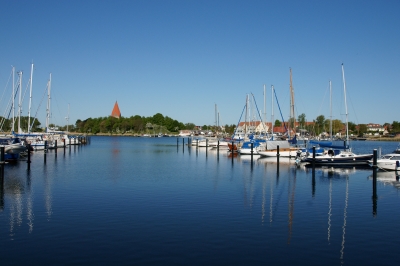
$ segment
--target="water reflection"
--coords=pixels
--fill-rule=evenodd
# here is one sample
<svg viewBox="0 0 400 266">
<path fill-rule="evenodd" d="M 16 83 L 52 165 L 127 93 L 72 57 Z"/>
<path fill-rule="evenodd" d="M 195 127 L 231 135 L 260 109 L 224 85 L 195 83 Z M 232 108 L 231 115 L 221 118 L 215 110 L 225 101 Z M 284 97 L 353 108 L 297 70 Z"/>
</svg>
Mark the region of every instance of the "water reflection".
<svg viewBox="0 0 400 266">
<path fill-rule="evenodd" d="M 4 209 L 4 177 L 1 177 L 0 175 L 0 211 L 3 211 Z"/>
<path fill-rule="evenodd" d="M 9 217 L 9 225 L 10 229 L 9 231 L 11 239 L 15 238 L 14 237 L 16 227 L 20 227 L 22 223 L 23 219 L 23 212 L 24 208 L 23 203 L 23 195 L 25 192 L 25 185 L 23 181 L 17 177 L 12 175 L 4 180 L 4 195 L 11 195 L 10 200 L 8 204 L 10 212 Z"/>
<path fill-rule="evenodd" d="M 394 171 L 390 171 L 379 170 L 376 174 L 377 180 L 385 185 L 390 185 L 397 189 L 400 189 L 400 183 L 399 178 L 400 176 L 398 172 Z M 368 178 L 372 180 L 373 179 L 373 175 L 370 175 Z"/>
<path fill-rule="evenodd" d="M 220 151 L 221 160 L 217 151 L 188 147 L 189 152 L 179 146 L 177 157 L 174 144 L 169 151 L 167 145 L 154 147 L 147 144 L 146 149 L 129 146 L 129 154 L 125 145 L 117 142 L 111 146 L 107 142 L 107 156 L 98 156 L 98 151 L 78 159 L 85 162 L 78 167 L 74 164 L 68 165 L 65 174 L 55 175 L 48 163 L 43 172 L 40 168 L 38 178 L 32 170 L 32 188 L 30 177 L 23 174 L 12 179 L 8 176 L 2 188 L 0 182 L 0 208 L 4 209 L 0 216 L 4 220 L 5 238 L 17 239 L 16 232 L 21 239 L 34 230 L 44 239 L 49 239 L 55 231 L 66 230 L 59 240 L 67 249 L 80 248 L 84 245 L 97 247 L 97 243 L 121 243 L 109 252 L 123 257 L 119 250 L 129 245 L 129 251 L 140 246 L 148 246 L 154 251 L 167 247 L 166 243 L 173 243 L 173 252 L 186 249 L 189 254 L 201 244 L 205 250 L 216 250 L 223 255 L 215 259 L 228 257 L 243 250 L 251 255 L 242 259 L 244 263 L 265 264 L 266 260 L 275 265 L 291 265 L 293 261 L 277 254 L 266 258 L 265 247 L 286 251 L 293 258 L 311 258 L 316 251 L 321 254 L 310 260 L 310 264 L 318 264 L 317 260 L 324 256 L 339 262 L 351 264 L 354 260 L 353 242 L 362 242 L 359 250 L 364 250 L 362 244 L 375 236 L 373 232 L 367 236 L 358 235 L 361 226 L 369 222 L 360 210 L 370 198 L 370 193 L 359 193 L 360 187 L 368 187 L 369 183 L 365 185 L 367 174 L 357 174 L 358 169 L 324 167 L 312 169 L 304 166 L 296 166 L 293 159 L 285 158 L 267 158 L 243 156 Z M 138 166 L 137 176 L 142 178 L 118 178 L 117 182 L 111 183 L 109 178 L 67 178 L 76 175 L 76 169 L 83 169 L 90 173 L 100 164 L 109 165 L 106 170 L 111 176 L 130 177 L 132 166 L 123 162 L 134 150 L 133 155 L 148 156 L 148 160 L 157 161 L 150 166 L 162 169 L 162 175 L 175 176 L 156 181 L 146 178 L 148 167 Z M 92 191 L 79 190 L 74 196 L 78 205 L 90 203 L 91 209 L 82 207 L 77 218 L 70 214 L 77 213 L 75 208 L 65 208 L 65 192 L 70 188 L 81 187 L 81 183 Z M 163 167 L 159 160 L 162 153 L 168 153 L 166 162 L 171 165 L 179 164 L 179 167 Z M 178 257 L 191 257 L 185 251 L 166 258 L 170 262 Z M 85 232 L 87 238 L 81 246 L 75 242 Z M 81 263 L 88 259 L 87 255 L 77 255 L 76 262 Z M 107 162 L 98 161 L 94 164 L 87 158 L 107 158 Z M 43 225 L 47 218 L 63 222 Z M 198 257 L 211 256 L 207 251 L 198 251 Z M 31 236 L 29 249 L 38 238 Z M 104 193 L 110 193 L 110 200 L 104 201 Z M 390 172 L 391 182 L 396 181 L 395 174 Z M 58 161 L 58 169 L 62 169 L 63 161 Z M 39 247 L 46 246 L 44 242 L 37 242 Z M 65 229 L 67 224 L 71 225 L 70 232 Z M 144 263 L 152 261 L 143 256 Z M 152 258 L 161 254 L 151 253 Z M 86 230 L 86 224 L 90 225 L 90 230 Z M 17 230 L 21 225 L 25 231 Z M 215 241 L 216 245 L 208 244 Z M 97 207 L 106 204 L 104 208 Z"/>
<path fill-rule="evenodd" d="M 343 265 L 344 261 L 344 257 L 345 239 L 346 230 L 347 218 L 347 212 L 349 193 L 349 179 L 350 178 L 346 177 L 346 184 L 345 201 L 343 219 L 342 234 L 342 238 L 340 254 L 340 259 Z"/>
<path fill-rule="evenodd" d="M 288 210 L 289 208 L 288 215 L 288 225 L 289 229 L 288 244 L 290 244 L 291 237 L 292 235 L 292 231 L 294 216 L 294 204 L 295 200 L 296 182 L 296 172 L 295 171 L 293 177 L 289 174 L 288 196 Z"/>
</svg>

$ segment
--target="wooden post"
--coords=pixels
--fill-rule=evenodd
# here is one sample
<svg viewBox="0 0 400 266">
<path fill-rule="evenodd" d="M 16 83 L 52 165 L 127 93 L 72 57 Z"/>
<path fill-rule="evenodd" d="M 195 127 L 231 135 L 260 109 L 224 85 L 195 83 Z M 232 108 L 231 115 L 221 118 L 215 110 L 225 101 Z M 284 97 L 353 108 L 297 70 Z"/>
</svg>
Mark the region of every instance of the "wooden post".
<svg viewBox="0 0 400 266">
<path fill-rule="evenodd" d="M 217 161 L 219 161 L 219 139 L 217 142 Z"/>
<path fill-rule="evenodd" d="M 232 140 L 231 145 L 232 145 L 231 148 L 232 162 L 233 165 L 234 150 L 234 143 Z"/>
<path fill-rule="evenodd" d="M 316 148 L 314 145 L 312 149 L 313 155 L 312 164 L 313 170 L 315 167 L 315 158 Z"/>
<path fill-rule="evenodd" d="M 373 203 L 373 216 L 375 217 L 377 213 L 377 175 L 377 149 L 374 149 L 373 152 L 373 166 L 372 164 L 373 170 L 373 193 L 372 197 Z"/>
<path fill-rule="evenodd" d="M 251 142 L 251 163 L 253 163 L 253 148 L 254 144 L 255 143 Z"/>
<path fill-rule="evenodd" d="M 4 175 L 5 158 L 5 148 L 3 145 L 1 148 L 0 146 L 1 151 L 0 152 L 0 168 L 1 166 L 0 173 L 0 177 L 2 180 L 0 181 L 3 181 Z"/>
<path fill-rule="evenodd" d="M 45 140 L 44 143 L 44 164 L 46 164 L 47 149 L 47 140 Z"/>
<path fill-rule="evenodd" d="M 279 175 L 279 167 L 280 153 L 279 154 L 280 150 L 279 145 L 277 145 L 277 156 L 276 154 L 277 158 L 277 175 Z"/>
<path fill-rule="evenodd" d="M 27 158 L 27 170 L 29 171 L 30 170 L 31 158 L 31 152 L 29 147 L 28 149 L 27 153 L 28 151 Z"/>
</svg>

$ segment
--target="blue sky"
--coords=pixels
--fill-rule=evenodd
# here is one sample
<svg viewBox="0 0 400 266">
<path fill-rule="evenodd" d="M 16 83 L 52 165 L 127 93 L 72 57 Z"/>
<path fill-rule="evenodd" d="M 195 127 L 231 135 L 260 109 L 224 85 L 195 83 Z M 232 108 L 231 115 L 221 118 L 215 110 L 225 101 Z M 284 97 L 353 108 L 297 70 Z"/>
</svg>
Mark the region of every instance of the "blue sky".
<svg viewBox="0 0 400 266">
<path fill-rule="evenodd" d="M 69 107 L 70 124 L 77 120 L 109 116 L 116 100 L 123 116 L 152 116 L 158 112 L 184 123 L 213 125 L 215 121 L 215 105 L 217 105 L 221 124 L 237 124 L 248 94 L 253 92 L 260 112 L 264 112 L 264 83 L 266 87 L 266 118 L 271 119 L 271 84 L 275 89 L 284 119 L 288 120 L 290 113 L 289 69 L 292 69 L 296 116 L 304 113 L 308 122 L 320 115 L 330 119 L 329 81 L 332 81 L 332 118 L 345 120 L 345 114 L 341 65 L 344 63 L 349 121 L 359 124 L 400 121 L 400 116 L 397 111 L 400 69 L 400 0 L 370 1 L 298 1 L 243 1 L 137 0 L 95 1 L 91 0 L 39 1 L 2 1 L 0 12 L 0 86 L 1 92 L 0 115 L 4 114 L 5 104 L 11 96 L 11 86 L 6 87 L 12 66 L 23 73 L 23 89 L 29 80 L 31 62 L 35 66 L 33 81 L 32 116 L 38 111 L 38 119 L 45 124 L 46 102 L 40 105 L 50 72 L 52 77 L 51 123 L 65 126 Z M 24 96 L 23 115 L 28 114 L 28 96 Z M 275 101 L 274 118 L 281 118 Z"/>
</svg>

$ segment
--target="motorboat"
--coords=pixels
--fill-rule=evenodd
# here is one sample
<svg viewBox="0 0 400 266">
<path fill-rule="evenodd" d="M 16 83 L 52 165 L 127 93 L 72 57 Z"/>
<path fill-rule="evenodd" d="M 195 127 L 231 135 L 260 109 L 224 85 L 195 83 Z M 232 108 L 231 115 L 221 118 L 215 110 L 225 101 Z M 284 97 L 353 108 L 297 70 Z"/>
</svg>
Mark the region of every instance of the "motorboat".
<svg viewBox="0 0 400 266">
<path fill-rule="evenodd" d="M 400 154 L 398 153 L 390 153 L 382 156 L 378 159 L 377 158 L 377 162 L 376 166 L 381 169 L 388 170 L 396 170 L 400 169 Z M 372 166 L 373 166 L 373 160 L 370 160 L 369 164 Z"/>
<path fill-rule="evenodd" d="M 4 138 L 0 139 L 0 146 L 4 146 L 4 157 L 5 161 L 16 161 L 20 158 L 20 153 L 27 151 L 27 147 L 23 144 L 19 138 L 11 137 L 13 138 Z"/>
</svg>

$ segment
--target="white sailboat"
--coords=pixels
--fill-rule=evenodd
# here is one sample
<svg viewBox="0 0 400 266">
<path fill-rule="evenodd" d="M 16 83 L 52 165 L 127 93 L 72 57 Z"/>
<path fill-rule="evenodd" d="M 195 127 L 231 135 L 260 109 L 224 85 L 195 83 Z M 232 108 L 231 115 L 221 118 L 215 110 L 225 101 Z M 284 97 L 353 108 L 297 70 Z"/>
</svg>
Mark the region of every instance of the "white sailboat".
<svg viewBox="0 0 400 266">
<path fill-rule="evenodd" d="M 314 158 L 312 154 L 306 157 L 301 160 L 302 162 L 313 163 L 316 165 L 333 166 L 349 166 L 364 165 L 368 165 L 374 154 L 356 154 L 352 152 L 348 145 L 349 143 L 348 113 L 347 106 L 346 89 L 346 85 L 344 73 L 344 67 L 342 63 L 342 75 L 344 90 L 344 99 L 346 115 L 346 119 L 345 123 L 346 127 L 346 139 L 343 146 L 339 147 L 338 146 L 332 147 L 328 150 L 326 154 L 321 155 Z"/>
</svg>

